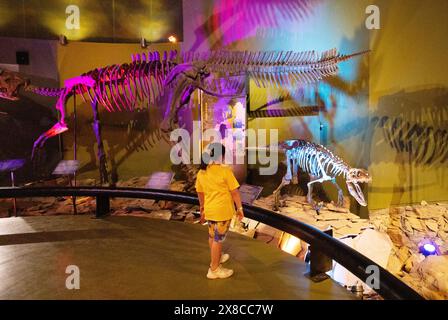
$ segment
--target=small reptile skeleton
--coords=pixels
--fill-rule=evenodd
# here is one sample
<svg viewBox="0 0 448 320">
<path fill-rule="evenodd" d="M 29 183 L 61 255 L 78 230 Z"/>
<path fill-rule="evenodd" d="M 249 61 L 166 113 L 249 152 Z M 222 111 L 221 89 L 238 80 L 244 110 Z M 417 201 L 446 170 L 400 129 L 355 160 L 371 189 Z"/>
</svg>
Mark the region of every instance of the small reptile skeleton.
<svg viewBox="0 0 448 320">
<path fill-rule="evenodd" d="M 71 96 L 80 95 L 85 102 L 90 101 L 93 112 L 93 127 L 97 141 L 100 176 L 101 182 L 108 182 L 105 154 L 101 136 L 101 128 L 99 119 L 98 104 L 102 105 L 108 112 L 123 111 L 134 111 L 138 107 L 159 102 L 165 91 L 171 91 L 165 102 L 167 106 L 161 127 L 166 131 L 170 131 L 176 123 L 179 109 L 188 104 L 193 92 L 197 89 L 214 96 L 229 98 L 240 95 L 248 77 L 253 79 L 258 87 L 293 87 L 315 82 L 337 73 L 339 63 L 366 52 L 345 55 L 339 54 L 335 48 L 319 54 L 315 51 L 296 52 L 292 51 L 230 51 L 188 52 L 178 56 L 177 51 L 165 52 L 161 55 L 158 51 L 133 55 L 131 63 L 117 64 L 92 70 L 76 77 L 65 80 L 63 88 L 41 88 L 30 85 L 28 81 L 22 80 L 14 75 L 0 81 L 0 97 L 12 100 L 18 100 L 18 92 L 21 87 L 28 91 L 41 95 L 58 97 L 56 108 L 60 115 L 58 122 L 35 141 L 32 153 L 32 159 L 37 150 L 41 149 L 47 140 L 68 130 L 66 119 L 66 103 Z M 223 87 L 216 84 L 223 78 L 231 79 L 236 76 L 243 76 L 241 81 L 229 81 L 228 85 Z"/>
<path fill-rule="evenodd" d="M 283 187 L 291 183 L 298 184 L 298 168 L 310 175 L 310 180 L 307 185 L 308 189 L 307 198 L 308 203 L 313 203 L 312 198 L 313 183 L 322 183 L 325 181 L 330 181 L 335 185 L 338 191 L 338 204 L 340 207 L 343 203 L 343 191 L 336 181 L 336 177 L 341 175 L 345 178 L 349 193 L 352 195 L 361 206 L 367 206 L 363 193 L 358 183 L 367 183 L 371 182 L 371 178 L 365 169 L 352 168 L 344 161 L 323 146 L 303 140 L 287 140 L 278 146 L 285 151 L 287 170 L 280 185 L 274 192 L 275 201 L 274 206 L 276 210 L 278 209 L 280 192 Z"/>
</svg>

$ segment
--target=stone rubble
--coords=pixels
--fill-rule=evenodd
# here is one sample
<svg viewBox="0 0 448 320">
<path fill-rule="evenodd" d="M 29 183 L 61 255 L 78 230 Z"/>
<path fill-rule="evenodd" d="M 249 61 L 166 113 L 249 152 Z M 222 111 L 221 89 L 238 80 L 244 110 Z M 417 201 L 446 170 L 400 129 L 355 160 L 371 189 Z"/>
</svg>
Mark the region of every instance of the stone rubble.
<svg viewBox="0 0 448 320">
<path fill-rule="evenodd" d="M 430 204 L 425 201 L 415 205 L 399 206 L 378 210 L 371 211 L 368 219 L 361 219 L 357 215 L 350 213 L 347 207 L 339 208 L 332 203 L 321 204 L 319 212 L 315 211 L 306 201 L 306 197 L 286 195 L 281 198 L 282 207 L 280 208 L 279 213 L 309 224 L 323 230 L 329 227 L 333 228 L 333 236 L 346 243 L 345 239 L 352 239 L 356 242 L 365 230 L 373 229 L 382 233 L 390 239 L 393 246 L 387 260 L 386 269 L 413 288 L 427 299 L 448 299 L 448 255 L 448 203 L 440 203 Z M 420 252 L 421 241 L 431 241 L 437 245 L 441 256 L 424 257 Z M 269 209 L 273 208 L 273 196 L 255 200 L 254 205 Z M 357 250 L 367 255 L 367 251 Z M 278 233 L 278 239 L 282 233 Z"/>
<path fill-rule="evenodd" d="M 332 228 L 334 237 L 339 238 L 350 236 L 355 236 L 361 233 L 362 230 L 374 227 L 368 219 L 362 219 L 358 216 L 350 212 L 347 207 L 338 207 L 332 203 L 320 204 L 321 208 L 317 211 L 306 201 L 306 197 L 295 195 L 283 195 L 281 201 L 283 206 L 279 208 L 279 213 L 314 226 L 321 230 Z M 274 201 L 273 195 L 267 197 L 258 199 L 254 201 L 253 205 L 272 210 Z"/>
<path fill-rule="evenodd" d="M 370 211 L 370 220 L 377 230 L 388 234 L 394 246 L 387 268 L 391 272 L 428 299 L 448 299 L 448 290 L 447 286 L 448 272 L 448 203 L 437 203 L 431 204 L 423 200 L 420 204 L 414 205 L 392 207 L 388 209 Z M 437 244 L 440 255 L 424 257 L 420 252 L 420 247 L 425 240 Z"/>
<path fill-rule="evenodd" d="M 436 203 L 430 204 L 424 201 L 419 204 L 400 206 L 371 211 L 368 219 L 363 219 L 349 211 L 349 198 L 344 199 L 344 207 L 338 207 L 333 203 L 318 203 L 318 210 L 306 202 L 306 197 L 297 195 L 283 195 L 278 213 L 311 225 L 321 230 L 332 228 L 334 237 L 344 242 L 356 243 L 357 237 L 367 230 L 374 230 L 387 236 L 393 245 L 386 266 L 388 270 L 428 299 L 448 299 L 448 203 Z M 111 214 L 180 221 L 188 223 L 198 223 L 200 219 L 198 213 L 198 206 L 145 199 L 130 199 L 112 198 L 111 203 Z M 19 216 L 56 215 L 73 214 L 73 199 L 69 197 L 58 197 L 56 198 L 36 198 L 18 199 Z M 245 219 L 245 227 L 233 222 L 231 230 L 278 247 L 281 231 L 253 220 Z M 91 197 L 77 197 L 76 202 L 78 214 L 95 214 L 95 199 Z M 428 240 L 437 244 L 441 255 L 425 257 L 419 252 L 421 243 Z M 148 178 L 147 177 L 137 177 L 116 183 L 118 187 L 144 188 Z M 271 210 L 275 200 L 272 195 L 255 200 L 253 205 Z M 0 199 L 0 217 L 6 217 L 10 214 L 12 205 L 10 199 Z M 173 181 L 169 189 L 176 191 L 182 191 L 190 187 L 190 183 L 183 181 Z M 67 179 L 59 178 L 52 181 L 46 181 L 36 184 L 41 186 L 52 185 L 68 185 Z M 78 185 L 96 186 L 97 182 L 93 179 L 78 181 Z M 298 257 L 304 257 L 304 252 L 299 252 Z"/>
<path fill-rule="evenodd" d="M 340 241 L 367 257 L 383 268 L 386 268 L 393 245 L 387 234 L 371 229 L 365 229 L 357 236 L 353 238 L 349 237 L 341 239 Z M 351 287 L 362 284 L 364 293 L 368 294 L 372 294 L 375 292 L 365 284 L 358 278 L 342 266 L 336 262 L 334 262 L 334 266 L 331 274 L 333 279 L 349 287 Z"/>
</svg>

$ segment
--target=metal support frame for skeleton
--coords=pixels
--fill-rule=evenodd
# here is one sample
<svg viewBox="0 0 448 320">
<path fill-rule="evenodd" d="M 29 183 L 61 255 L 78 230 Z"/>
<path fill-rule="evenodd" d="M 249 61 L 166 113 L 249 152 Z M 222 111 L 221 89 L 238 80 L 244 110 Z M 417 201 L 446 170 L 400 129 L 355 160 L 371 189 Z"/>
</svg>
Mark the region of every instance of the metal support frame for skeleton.
<svg viewBox="0 0 448 320">
<path fill-rule="evenodd" d="M 357 183 L 369 183 L 371 179 L 367 171 L 363 169 L 351 168 L 347 163 L 323 146 L 303 140 L 289 140 L 280 144 L 280 148 L 285 151 L 287 170 L 279 186 L 274 192 L 274 209 L 278 211 L 280 193 L 283 187 L 291 183 L 298 184 L 298 172 L 299 168 L 310 176 L 310 180 L 307 184 L 308 189 L 307 196 L 307 201 L 311 204 L 313 204 L 312 196 L 313 184 L 329 181 L 335 185 L 338 191 L 338 204 L 340 207 L 343 203 L 343 191 L 336 181 L 336 177 L 340 175 L 345 178 L 349 193 L 353 196 L 360 205 L 366 206 L 367 204 L 362 191 Z"/>
<path fill-rule="evenodd" d="M 14 74 L 7 72 L 0 75 L 0 97 L 12 100 L 18 100 L 18 89 L 23 86 L 26 91 L 45 96 L 58 96 L 56 107 L 61 119 L 50 129 L 41 135 L 34 143 L 32 154 L 33 159 L 37 150 L 41 149 L 47 140 L 68 130 L 65 118 L 66 102 L 73 95 L 81 95 L 84 101 L 90 101 L 93 111 L 94 122 L 93 126 L 97 141 L 101 181 L 107 181 L 106 159 L 102 142 L 98 111 L 98 103 L 110 112 L 135 110 L 137 106 L 155 104 L 166 90 L 170 92 L 167 109 L 161 127 L 166 131 L 172 130 L 177 121 L 177 115 L 180 108 L 188 103 L 192 93 L 198 88 L 206 93 L 218 97 L 233 97 L 239 94 L 238 90 L 229 90 L 229 93 L 216 91 L 212 74 L 219 74 L 228 78 L 240 75 L 246 75 L 253 79 L 258 87 L 293 87 L 314 82 L 337 73 L 339 63 L 365 52 L 348 55 L 340 55 L 335 48 L 319 54 L 315 51 L 298 52 L 288 51 L 260 51 L 256 52 L 244 51 L 215 51 L 199 53 L 195 52 L 188 52 L 179 57 L 175 51 L 164 52 L 162 56 L 157 52 L 132 55 L 132 62 L 95 69 L 80 76 L 66 80 L 63 88 L 41 88 L 30 85 L 28 81 L 23 81 Z M 232 89 L 238 88 L 241 84 L 231 83 Z"/>
</svg>

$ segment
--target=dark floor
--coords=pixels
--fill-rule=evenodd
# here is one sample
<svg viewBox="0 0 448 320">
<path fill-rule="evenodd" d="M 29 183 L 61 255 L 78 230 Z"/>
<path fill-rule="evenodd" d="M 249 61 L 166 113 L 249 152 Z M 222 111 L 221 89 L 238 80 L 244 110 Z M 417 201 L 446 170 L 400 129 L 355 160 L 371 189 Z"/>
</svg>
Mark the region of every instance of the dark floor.
<svg viewBox="0 0 448 320">
<path fill-rule="evenodd" d="M 329 280 L 316 284 L 303 276 L 305 265 L 297 259 L 261 242 L 231 233 L 226 242 L 227 251 L 232 259 L 225 265 L 236 270 L 232 278 L 224 280 L 209 280 L 205 277 L 209 260 L 206 228 L 200 225 L 132 217 L 109 217 L 103 220 L 94 219 L 90 216 L 51 216 L 51 217 L 0 218 L 0 299 L 354 299 L 352 295 L 333 281 Z M 68 276 L 65 272 L 67 265 L 77 265 L 80 270 L 80 290 L 68 290 L 65 285 Z"/>
</svg>

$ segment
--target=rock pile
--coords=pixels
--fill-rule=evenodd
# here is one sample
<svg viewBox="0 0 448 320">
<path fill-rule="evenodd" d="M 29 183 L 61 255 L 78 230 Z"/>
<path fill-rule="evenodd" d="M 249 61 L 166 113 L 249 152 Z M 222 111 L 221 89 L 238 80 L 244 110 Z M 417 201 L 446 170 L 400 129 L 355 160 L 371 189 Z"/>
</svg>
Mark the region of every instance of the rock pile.
<svg viewBox="0 0 448 320">
<path fill-rule="evenodd" d="M 419 205 L 393 207 L 389 209 L 371 211 L 368 219 L 362 219 L 348 211 L 347 206 L 340 208 L 331 203 L 321 204 L 321 208 L 317 211 L 307 203 L 305 197 L 284 195 L 282 199 L 282 206 L 279 213 L 311 225 L 323 230 L 332 227 L 334 236 L 342 241 L 351 238 L 357 239 L 364 230 L 373 229 L 382 233 L 389 238 L 393 244 L 386 268 L 391 272 L 428 299 L 448 299 L 448 203 L 429 204 L 424 201 Z M 267 226 L 261 225 L 257 228 L 258 238 L 263 239 L 270 239 L 271 243 L 277 244 L 282 232 Z M 423 241 L 430 241 L 438 246 L 438 250 L 441 256 L 431 256 L 426 258 L 419 251 Z M 254 205 L 268 209 L 272 209 L 274 201 L 273 196 L 255 200 Z"/>
<path fill-rule="evenodd" d="M 394 245 L 393 251 L 389 259 L 387 269 L 423 295 L 427 299 L 448 299 L 447 281 L 448 277 L 448 236 L 448 203 L 429 204 L 422 200 L 420 205 L 400 206 L 370 212 L 370 220 L 377 230 L 388 234 Z M 426 258 L 420 252 L 421 244 L 428 241 L 437 245 L 440 256 L 431 256 Z"/>
<path fill-rule="evenodd" d="M 374 227 L 367 219 L 362 219 L 358 216 L 350 212 L 347 207 L 338 207 L 331 203 L 325 203 L 319 204 L 320 208 L 318 211 L 306 201 L 306 197 L 295 195 L 284 195 L 281 200 L 282 204 L 280 208 L 279 213 L 292 218 L 311 225 L 321 230 L 332 228 L 334 237 L 339 238 L 343 238 L 349 236 L 357 236 L 362 230 Z M 273 196 L 267 197 L 255 200 L 253 205 L 272 210 L 274 200 Z"/>
<path fill-rule="evenodd" d="M 158 201 L 147 199 L 133 199 L 113 198 L 110 202 L 112 215 L 128 215 L 169 220 L 186 220 L 196 222 L 198 219 L 195 215 L 193 219 L 187 215 L 196 211 L 195 206 L 184 204 L 177 204 L 166 201 Z M 27 198 L 18 200 L 19 216 L 25 216 L 54 215 L 65 215 L 74 213 L 73 199 L 70 197 L 60 197 L 56 198 Z M 76 206 L 77 214 L 94 214 L 96 206 L 95 199 L 91 197 L 76 197 Z M 137 177 L 124 181 L 119 181 L 116 187 L 126 187 L 143 188 L 147 182 L 149 177 Z M 9 199 L 2 199 L 0 205 L 0 217 L 7 217 L 11 205 Z M 169 188 L 174 191 L 182 191 L 184 188 L 184 181 L 174 181 Z M 88 186 L 95 185 L 96 181 L 92 179 L 78 181 L 78 185 Z M 46 183 L 52 185 L 66 185 L 67 181 L 61 178 Z"/>
</svg>

